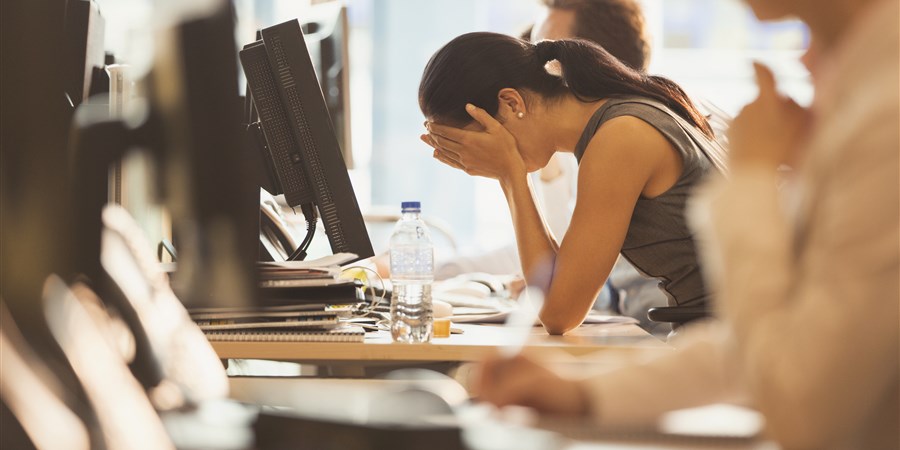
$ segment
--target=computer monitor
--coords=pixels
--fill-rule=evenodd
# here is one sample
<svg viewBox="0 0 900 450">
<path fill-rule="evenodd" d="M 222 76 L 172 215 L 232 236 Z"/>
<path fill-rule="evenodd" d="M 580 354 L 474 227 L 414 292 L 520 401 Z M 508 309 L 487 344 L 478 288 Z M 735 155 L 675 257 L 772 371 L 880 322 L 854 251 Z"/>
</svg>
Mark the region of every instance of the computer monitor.
<svg viewBox="0 0 900 450">
<path fill-rule="evenodd" d="M 76 107 L 89 98 L 91 94 L 102 91 L 103 87 L 99 82 L 105 75 L 105 50 L 104 46 L 105 32 L 105 22 L 96 3 L 92 0 L 67 0 L 64 29 L 65 37 L 65 65 L 64 69 L 65 87 L 65 92 L 72 107 Z"/>
<path fill-rule="evenodd" d="M 173 352 L 157 337 L 174 336 L 173 326 L 180 326 L 178 321 L 158 318 L 173 312 L 171 300 L 159 302 L 156 294 L 147 289 L 134 290 L 136 280 L 160 282 L 159 273 L 153 275 L 152 249 L 142 243 L 137 225 L 130 232 L 118 232 L 119 237 L 145 252 L 143 262 L 132 260 L 114 244 L 109 213 L 102 212 L 107 202 L 109 165 L 133 148 L 147 153 L 156 159 L 156 185 L 171 217 L 179 265 L 170 280 L 179 300 L 190 306 L 248 306 L 260 299 L 256 274 L 258 254 L 259 186 L 251 170 L 259 159 L 244 142 L 240 127 L 241 107 L 237 91 L 237 44 L 234 37 L 234 13 L 229 0 L 208 1 L 206 10 L 198 10 L 158 30 L 153 70 L 148 74 L 146 110 L 142 120 L 126 120 L 120 117 L 94 116 L 92 108 L 77 108 L 72 133 L 73 150 L 65 161 L 71 181 L 73 214 L 63 222 L 79 236 L 73 250 L 56 256 L 61 259 L 70 253 L 76 255 L 75 272 L 84 276 L 103 301 L 117 310 L 119 316 L 131 329 L 135 353 L 131 363 L 133 373 L 146 388 L 156 386 L 167 376 L 163 358 L 172 361 Z M 163 310 L 142 307 L 134 299 L 157 306 Z M 164 330 L 153 324 L 164 324 Z"/>
<path fill-rule="evenodd" d="M 284 194 L 288 206 L 301 206 L 305 213 L 314 205 L 318 210 L 334 253 L 347 252 L 356 254 L 360 259 L 373 256 L 374 252 L 359 208 L 329 113 L 299 21 L 291 20 L 260 31 L 261 39 L 245 46 L 240 53 L 240 60 L 247 79 L 250 95 L 249 99 L 258 118 L 265 144 L 262 152 L 273 178 L 269 186 L 274 186 L 273 194 Z"/>
<path fill-rule="evenodd" d="M 351 128 L 351 121 L 349 77 L 349 27 L 346 6 L 339 2 L 327 2 L 310 6 L 303 18 L 302 28 L 321 87 L 345 162 L 349 169 L 353 167 Z"/>
<path fill-rule="evenodd" d="M 156 57 L 149 89 L 152 106 L 159 120 L 159 131 L 153 134 L 162 139 L 160 171 L 165 203 L 172 218 L 175 245 L 178 249 L 178 269 L 174 277 L 179 295 L 187 303 L 225 306 L 246 304 L 256 297 L 255 265 L 258 258 L 259 188 L 253 169 L 258 162 L 256 155 L 245 143 L 241 126 L 241 104 L 238 93 L 238 67 L 236 51 L 234 8 L 230 1 L 215 0 L 203 16 L 189 15 L 156 44 Z"/>
</svg>

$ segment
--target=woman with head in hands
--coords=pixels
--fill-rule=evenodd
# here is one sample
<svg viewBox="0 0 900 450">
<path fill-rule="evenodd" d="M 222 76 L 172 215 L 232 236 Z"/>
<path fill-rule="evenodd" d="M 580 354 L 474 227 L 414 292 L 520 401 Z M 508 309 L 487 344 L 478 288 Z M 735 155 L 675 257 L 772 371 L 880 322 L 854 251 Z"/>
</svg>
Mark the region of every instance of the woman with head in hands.
<svg viewBox="0 0 900 450">
<path fill-rule="evenodd" d="M 514 224 L 521 263 L 527 281 L 545 280 L 546 302 L 540 317 L 549 334 L 562 334 L 581 324 L 620 253 L 645 275 L 656 278 L 672 306 L 704 305 L 710 297 L 700 273 L 694 241 L 684 218 L 685 202 L 691 189 L 708 173 L 721 169 L 723 157 L 708 122 L 678 85 L 667 79 L 642 73 L 624 64 L 596 44 L 580 40 L 543 41 L 533 44 L 508 36 L 491 33 L 471 33 L 456 38 L 438 51 L 427 65 L 419 88 L 419 101 L 429 132 L 421 138 L 434 149 L 435 159 L 473 175 L 498 179 L 507 199 Z M 573 152 L 579 161 L 578 192 L 572 219 L 564 240 L 559 243 L 545 224 L 536 205 L 527 174 L 545 166 L 555 152 Z M 546 273 L 534 273 L 541 266 Z"/>
</svg>

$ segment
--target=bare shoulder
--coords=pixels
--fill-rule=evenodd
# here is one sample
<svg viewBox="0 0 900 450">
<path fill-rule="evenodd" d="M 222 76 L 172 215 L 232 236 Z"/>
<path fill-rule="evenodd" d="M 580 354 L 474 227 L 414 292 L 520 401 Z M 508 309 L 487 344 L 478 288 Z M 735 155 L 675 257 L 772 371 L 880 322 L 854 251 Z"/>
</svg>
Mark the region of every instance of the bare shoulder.
<svg viewBox="0 0 900 450">
<path fill-rule="evenodd" d="M 654 127 L 640 118 L 626 115 L 610 119 L 599 128 L 585 150 L 580 162 L 580 172 L 590 174 L 587 179 L 600 179 L 637 186 L 645 197 L 654 197 L 668 190 L 677 180 L 681 173 L 683 162 L 679 153 L 665 137 Z M 586 178 L 585 184 L 591 184 Z M 582 189 L 581 182 L 578 189 Z"/>
<path fill-rule="evenodd" d="M 671 155 L 674 150 L 668 140 L 653 126 L 641 119 L 633 116 L 626 115 L 614 118 L 602 124 L 593 137 L 585 150 L 581 165 L 591 165 L 593 161 L 603 161 L 608 164 L 617 162 L 629 164 L 653 165 Z"/>
</svg>

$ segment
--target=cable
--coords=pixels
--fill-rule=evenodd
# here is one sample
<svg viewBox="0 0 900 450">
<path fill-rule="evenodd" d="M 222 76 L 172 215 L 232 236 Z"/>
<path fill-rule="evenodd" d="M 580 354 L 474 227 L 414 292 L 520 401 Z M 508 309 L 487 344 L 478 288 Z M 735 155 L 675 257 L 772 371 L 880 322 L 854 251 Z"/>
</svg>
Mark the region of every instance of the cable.
<svg viewBox="0 0 900 450">
<path fill-rule="evenodd" d="M 351 278 L 362 284 L 363 294 L 368 289 L 371 299 L 370 303 L 364 302 L 358 303 L 352 312 L 353 317 L 361 318 L 370 317 L 377 319 L 375 326 L 365 326 L 383 331 L 390 331 L 390 318 L 389 311 L 378 311 L 379 306 L 384 302 L 387 293 L 384 280 L 376 271 L 364 266 L 352 266 L 344 268 L 341 272 L 341 278 Z M 372 280 L 377 280 L 380 287 L 376 287 Z M 373 277 L 369 277 L 370 273 Z"/>
<path fill-rule="evenodd" d="M 303 261 L 307 255 L 307 251 L 311 243 L 315 233 L 318 217 L 317 209 L 313 203 L 301 205 L 301 209 L 307 223 L 307 233 L 304 239 L 298 247 L 288 258 L 289 261 Z"/>
<path fill-rule="evenodd" d="M 380 303 L 384 301 L 387 292 L 384 280 L 378 273 L 370 268 L 363 266 L 357 265 L 343 268 L 340 273 L 341 278 L 350 278 L 359 281 L 362 285 L 364 294 L 367 288 L 372 299 L 371 308 L 375 308 Z M 375 284 L 370 282 L 369 274 L 371 274 L 381 287 L 376 287 Z M 362 272 L 362 274 L 353 274 L 352 271 Z"/>
</svg>

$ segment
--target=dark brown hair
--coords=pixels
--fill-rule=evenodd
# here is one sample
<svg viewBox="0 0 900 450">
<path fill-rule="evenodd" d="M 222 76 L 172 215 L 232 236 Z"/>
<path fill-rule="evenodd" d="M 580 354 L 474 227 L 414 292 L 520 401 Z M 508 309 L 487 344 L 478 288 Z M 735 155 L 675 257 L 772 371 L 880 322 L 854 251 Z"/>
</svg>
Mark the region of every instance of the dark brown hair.
<svg viewBox="0 0 900 450">
<path fill-rule="evenodd" d="M 517 38 L 495 33 L 477 32 L 457 37 L 440 49 L 427 64 L 419 88 L 419 103 L 424 116 L 460 127 L 472 121 L 464 109 L 466 103 L 472 103 L 495 117 L 499 107 L 497 93 L 504 88 L 518 89 L 525 98 L 535 93 L 547 101 L 553 101 L 570 92 L 579 100 L 587 102 L 613 97 L 638 96 L 659 101 L 711 138 L 713 132 L 705 117 L 700 114 L 682 89 L 675 83 L 663 77 L 647 75 L 624 64 L 600 46 L 585 40 L 542 41 L 534 45 Z M 562 70 L 561 76 L 556 76 L 546 71 L 547 62 L 557 60 Z"/>
<path fill-rule="evenodd" d="M 646 71 L 649 62 L 651 50 L 645 31 L 645 21 L 641 6 L 634 0 L 542 0 L 543 4 L 549 8 L 574 12 L 575 21 L 573 25 L 572 36 L 594 42 L 605 48 L 610 53 L 634 69 Z"/>
</svg>

